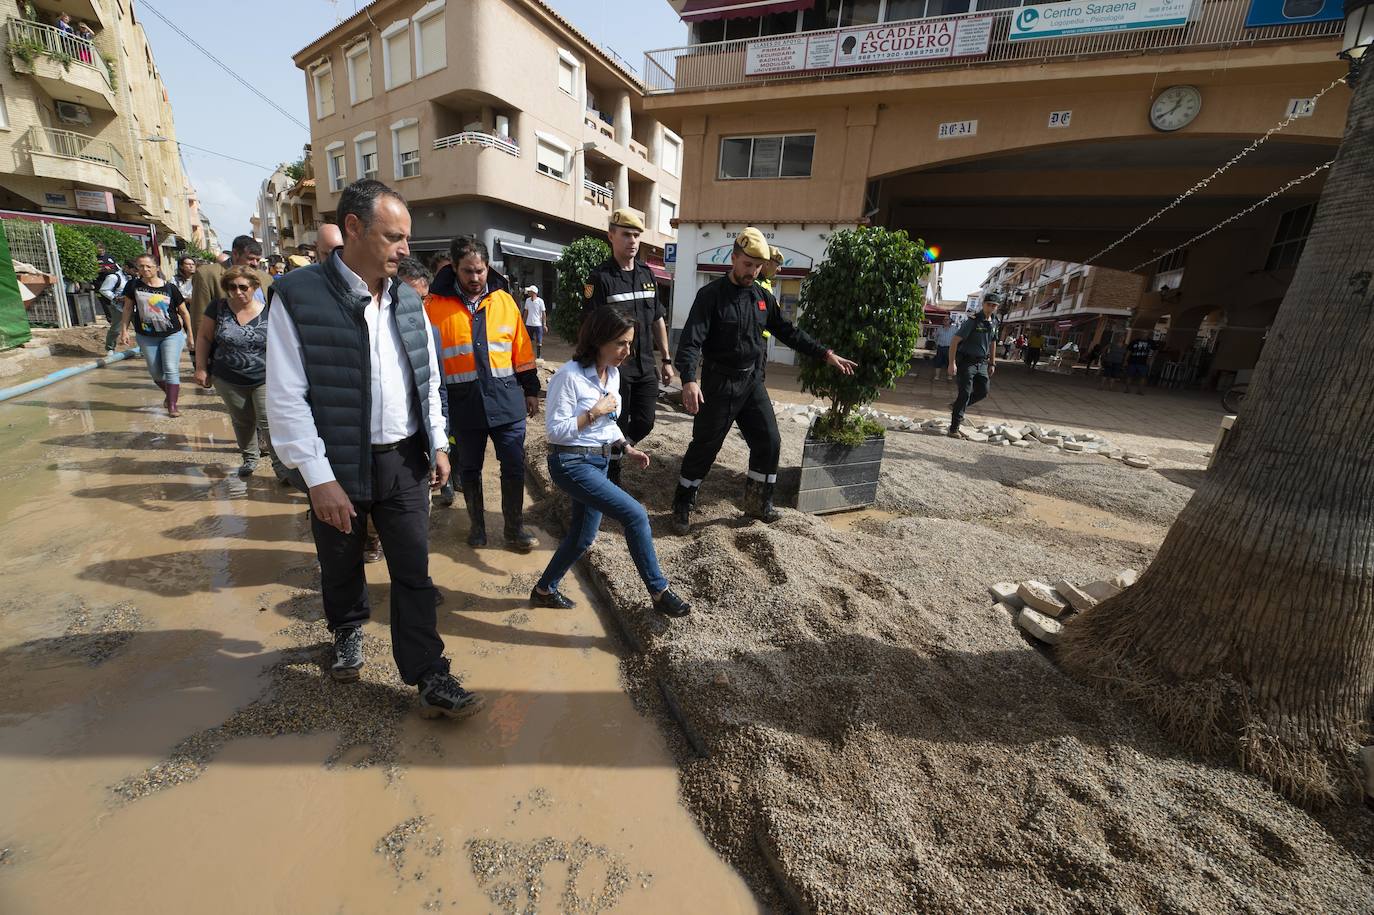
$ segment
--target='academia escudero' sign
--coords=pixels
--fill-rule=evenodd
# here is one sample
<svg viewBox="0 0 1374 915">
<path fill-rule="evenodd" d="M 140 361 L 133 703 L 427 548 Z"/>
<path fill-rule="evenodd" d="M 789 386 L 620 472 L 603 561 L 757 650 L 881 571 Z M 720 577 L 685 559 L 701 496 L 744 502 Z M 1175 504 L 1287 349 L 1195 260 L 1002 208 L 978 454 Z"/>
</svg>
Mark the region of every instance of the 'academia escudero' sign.
<svg viewBox="0 0 1374 915">
<path fill-rule="evenodd" d="M 982 55 L 988 52 L 993 16 L 960 18 L 954 17 L 915 20 L 752 41 L 746 45 L 746 76 L 758 76 L 821 69 Z"/>
<path fill-rule="evenodd" d="M 1194 0 L 1071 0 L 1064 2 L 1014 8 L 1009 37 L 1012 41 L 1042 39 L 1091 33 L 1181 27 L 1187 24 Z"/>
</svg>

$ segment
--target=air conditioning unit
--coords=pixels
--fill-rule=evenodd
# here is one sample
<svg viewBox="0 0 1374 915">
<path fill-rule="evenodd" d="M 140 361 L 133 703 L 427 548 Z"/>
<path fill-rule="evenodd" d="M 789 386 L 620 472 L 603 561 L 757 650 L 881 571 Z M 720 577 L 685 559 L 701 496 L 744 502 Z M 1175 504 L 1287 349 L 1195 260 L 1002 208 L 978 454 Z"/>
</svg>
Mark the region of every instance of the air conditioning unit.
<svg viewBox="0 0 1374 915">
<path fill-rule="evenodd" d="M 87 126 L 92 124 L 90 109 L 83 105 L 61 101 L 56 101 L 56 108 L 57 118 L 63 123 Z"/>
</svg>

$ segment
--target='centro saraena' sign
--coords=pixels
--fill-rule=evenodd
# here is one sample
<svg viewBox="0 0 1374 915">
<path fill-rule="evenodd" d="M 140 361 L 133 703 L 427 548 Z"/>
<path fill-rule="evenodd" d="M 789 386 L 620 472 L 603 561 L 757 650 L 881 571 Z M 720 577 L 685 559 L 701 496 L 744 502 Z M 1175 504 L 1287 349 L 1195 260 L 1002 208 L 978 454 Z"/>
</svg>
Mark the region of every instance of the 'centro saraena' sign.
<svg viewBox="0 0 1374 915">
<path fill-rule="evenodd" d="M 1194 0 L 1122 0 L 1118 2 L 1078 2 L 1071 1 L 1022 7 L 1015 10 L 1009 36 L 1010 40 L 1030 40 L 1102 32 L 1180 27 L 1187 23 Z"/>
</svg>

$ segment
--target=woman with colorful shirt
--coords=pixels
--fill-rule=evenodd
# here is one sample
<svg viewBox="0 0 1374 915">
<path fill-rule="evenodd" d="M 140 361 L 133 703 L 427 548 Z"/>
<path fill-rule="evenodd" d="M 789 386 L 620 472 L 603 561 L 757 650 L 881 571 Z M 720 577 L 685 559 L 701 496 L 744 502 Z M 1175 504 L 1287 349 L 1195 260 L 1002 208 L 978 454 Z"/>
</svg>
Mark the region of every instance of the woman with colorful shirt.
<svg viewBox="0 0 1374 915">
<path fill-rule="evenodd" d="M 225 270 L 219 285 L 228 298 L 215 300 L 208 305 L 197 329 L 195 381 L 204 388 L 213 386 L 227 407 L 243 462 L 238 471 L 239 477 L 249 477 L 254 472 L 264 450 L 271 450 L 266 405 L 266 350 L 268 307 L 256 298 L 261 282 L 251 268 L 236 266 Z M 285 472 L 272 457 L 279 479 L 285 478 Z"/>
<path fill-rule="evenodd" d="M 190 325 L 189 313 L 180 290 L 160 277 L 156 263 L 150 254 L 135 259 L 138 276 L 129 282 L 124 291 L 124 306 L 120 344 L 126 347 L 130 341 L 130 325 L 137 319 L 135 335 L 150 375 L 165 394 L 164 405 L 172 417 L 179 417 L 180 360 L 182 350 L 187 344 L 187 329 Z"/>
</svg>

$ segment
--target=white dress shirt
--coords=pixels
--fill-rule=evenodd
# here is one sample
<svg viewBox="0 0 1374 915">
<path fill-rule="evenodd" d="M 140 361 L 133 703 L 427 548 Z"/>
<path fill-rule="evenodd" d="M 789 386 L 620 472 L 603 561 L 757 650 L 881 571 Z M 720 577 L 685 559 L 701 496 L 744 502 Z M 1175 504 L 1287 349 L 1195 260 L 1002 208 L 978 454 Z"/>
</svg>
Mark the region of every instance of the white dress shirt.
<svg viewBox="0 0 1374 915">
<path fill-rule="evenodd" d="M 299 469 L 308 487 L 336 480 L 307 399 L 308 386 L 299 334 L 287 310 L 279 306 L 268 319 L 267 346 L 267 409 L 273 448 L 278 458 L 288 467 Z M 419 431 L 414 388 L 409 382 L 408 358 L 391 312 L 390 279 L 384 283 L 381 297 L 373 295 L 365 282 L 334 255 L 332 260 L 351 290 L 370 299 L 364 311 L 371 351 L 371 405 L 370 432 L 372 445 L 390 444 L 404 440 Z M 444 447 L 447 442 L 439 393 L 441 378 L 429 320 L 421 309 L 430 366 L 430 382 L 425 395 L 429 403 L 431 446 Z"/>
<path fill-rule="evenodd" d="M 625 438 L 614 417 L 610 415 L 602 416 L 583 429 L 578 429 L 578 419 L 608 393 L 616 398 L 616 415 L 621 411 L 618 368 L 608 366 L 606 382 L 602 384 L 594 365 L 585 368 L 573 359 L 557 369 L 548 386 L 545 405 L 547 438 L 551 444 L 596 447 L 621 441 Z"/>
</svg>

